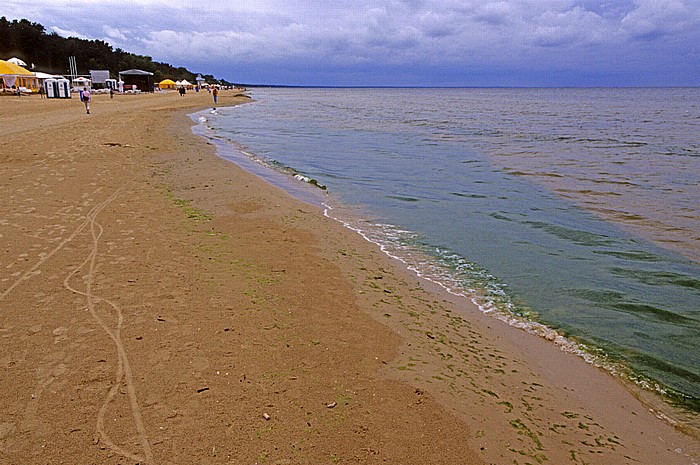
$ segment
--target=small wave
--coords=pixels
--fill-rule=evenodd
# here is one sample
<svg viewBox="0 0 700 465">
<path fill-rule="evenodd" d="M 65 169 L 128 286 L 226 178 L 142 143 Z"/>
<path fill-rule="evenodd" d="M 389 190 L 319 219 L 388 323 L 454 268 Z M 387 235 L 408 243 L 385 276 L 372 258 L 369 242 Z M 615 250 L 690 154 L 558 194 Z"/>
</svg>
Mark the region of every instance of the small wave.
<svg viewBox="0 0 700 465">
<path fill-rule="evenodd" d="M 700 149 L 696 148 L 675 147 L 671 147 L 661 154 L 668 156 L 691 157 L 700 157 Z"/>
<path fill-rule="evenodd" d="M 613 246 L 615 241 L 604 235 L 592 233 L 588 231 L 574 229 L 548 223 L 531 221 L 526 221 L 522 224 L 528 225 L 534 228 L 542 230 L 553 235 L 558 238 L 566 240 L 576 244 L 588 247 L 598 247 Z"/>
<path fill-rule="evenodd" d="M 631 314 L 641 318 L 672 324 L 676 326 L 681 326 L 691 328 L 697 328 L 699 321 L 651 305 L 632 302 L 620 302 L 607 305 L 607 307 L 625 313 Z"/>
<path fill-rule="evenodd" d="M 629 251 L 609 250 L 596 250 L 592 252 L 600 255 L 606 255 L 615 257 L 620 258 L 626 260 L 630 260 L 648 262 L 658 262 L 662 260 L 662 258 L 655 254 L 646 251 L 634 250 Z"/>
<path fill-rule="evenodd" d="M 420 200 L 416 198 L 412 197 L 398 196 L 391 195 L 387 195 L 386 198 L 407 202 L 419 202 Z"/>
<path fill-rule="evenodd" d="M 320 184 L 317 180 L 301 174 L 297 173 L 293 174 L 293 178 L 299 181 L 301 181 L 317 187 L 323 190 L 327 190 L 327 186 Z M 288 170 L 293 171 L 293 169 L 289 168 L 288 169 Z"/>
<path fill-rule="evenodd" d="M 548 136 L 546 135 L 537 137 L 538 140 L 570 143 L 575 144 L 580 144 L 587 147 L 607 149 L 610 148 L 626 148 L 643 147 L 648 145 L 648 142 L 638 141 L 634 141 L 620 140 L 612 138 L 605 138 L 601 139 L 595 138 L 585 138 L 570 136 Z"/>
<path fill-rule="evenodd" d="M 466 198 L 479 199 L 487 198 L 487 196 L 486 195 L 478 194 L 470 194 L 455 192 L 451 192 L 450 195 Z"/>
<path fill-rule="evenodd" d="M 661 271 L 651 271 L 623 268 L 613 268 L 611 271 L 615 274 L 633 279 L 644 284 L 656 286 L 661 285 L 673 285 L 700 292 L 700 279 L 678 273 Z"/>
</svg>

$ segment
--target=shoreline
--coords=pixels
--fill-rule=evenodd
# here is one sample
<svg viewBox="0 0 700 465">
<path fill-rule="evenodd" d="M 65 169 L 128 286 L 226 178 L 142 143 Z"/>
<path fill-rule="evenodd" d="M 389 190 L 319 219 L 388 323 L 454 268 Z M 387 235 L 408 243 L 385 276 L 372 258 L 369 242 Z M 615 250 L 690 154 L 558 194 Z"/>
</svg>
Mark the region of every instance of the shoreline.
<svg viewBox="0 0 700 465">
<path fill-rule="evenodd" d="M 643 388 L 637 385 L 631 380 L 608 372 L 609 368 L 597 364 L 590 359 L 596 355 L 571 350 L 573 345 L 578 347 L 578 343 L 568 340 L 563 344 L 559 341 L 562 337 L 552 337 L 553 330 L 539 324 L 543 328 L 528 329 L 519 324 L 513 325 L 509 323 L 507 314 L 502 318 L 495 318 L 478 308 L 476 316 L 485 317 L 484 324 L 488 325 L 493 322 L 507 324 L 509 333 L 515 330 L 510 336 L 518 346 L 532 347 L 530 343 L 521 341 L 533 337 L 548 346 L 552 346 L 568 356 L 572 356 L 584 362 L 592 370 L 601 372 L 604 376 L 608 376 L 628 390 L 639 400 L 643 402 L 653 415 L 671 425 L 680 425 L 674 418 L 678 419 L 679 412 L 673 407 L 661 400 L 658 393 Z M 398 264 L 399 268 L 404 268 L 403 272 L 413 278 L 417 278 L 419 282 L 428 282 L 428 287 L 432 288 L 431 293 L 453 300 L 453 304 L 462 309 L 471 306 L 476 309 L 478 304 L 468 297 L 464 295 L 457 294 L 441 284 L 421 275 L 414 269 L 406 269 L 407 263 L 402 259 L 382 250 L 391 261 Z M 369 243 L 378 248 L 383 248 L 380 244 L 365 236 L 362 231 L 354 228 L 324 211 L 324 215 L 337 222 L 353 233 L 360 236 Z M 263 174 L 259 174 L 256 169 L 257 174 L 281 189 L 285 189 L 292 182 L 278 181 L 276 177 L 288 177 L 284 174 L 276 172 L 272 173 L 273 181 Z M 555 371 L 558 360 L 544 365 L 549 370 Z M 692 429 L 682 429 L 687 434 L 697 438 L 697 432 Z M 475 317 L 474 313 L 471 309 L 465 312 L 468 316 Z M 235 164 L 239 159 L 223 156 Z M 207 138 L 203 131 L 197 131 L 197 135 Z M 263 170 L 274 170 L 270 167 L 263 167 Z M 199 121 L 198 125 L 203 126 L 205 122 Z M 560 387 L 567 389 L 563 382 Z M 585 385 L 586 381 L 580 380 L 581 384 Z M 549 351 L 548 357 L 554 357 Z"/>
<path fill-rule="evenodd" d="M 0 422 L 0 459 L 13 463 L 55 462 L 69 458 L 78 462 L 209 463 L 336 463 L 340 462 L 439 463 L 510 463 L 514 460 L 559 463 L 630 463 L 697 463 L 698 443 L 655 417 L 612 377 L 542 341 L 499 322 L 414 275 L 344 226 L 323 216 L 322 210 L 297 200 L 215 154 L 214 147 L 193 133 L 186 112 L 211 106 L 207 95 L 188 95 L 186 100 L 166 95 L 95 99 L 93 119 L 86 121 L 77 102 L 48 102 L 27 98 L 33 109 L 6 106 L 17 125 L 2 130 L 14 152 L 0 156 L 8 213 L 0 224 L 6 246 L 0 304 L 6 310 L 0 334 L 7 376 L 3 377 Z M 220 104 L 235 103 L 223 92 Z M 39 105 L 45 120 L 32 114 Z"/>
<path fill-rule="evenodd" d="M 577 355 L 593 366 L 607 371 L 668 422 L 696 437 L 700 437 L 700 431 L 696 416 L 697 412 L 688 407 L 693 398 L 634 371 L 622 361 L 614 359 L 595 346 L 564 335 L 559 331 L 537 320 L 511 313 L 487 297 L 475 297 L 480 293 L 465 288 L 455 281 L 448 268 L 436 262 L 437 258 L 426 251 L 398 244 L 381 236 L 387 225 L 374 227 L 351 207 L 349 215 L 347 205 L 338 205 L 338 198 L 326 197 L 325 190 L 314 189 L 307 180 L 299 179 L 285 167 L 259 158 L 250 153 L 235 140 L 230 140 L 226 133 L 211 128 L 208 112 L 202 112 L 192 116 L 196 133 L 215 145 L 220 156 L 255 174 L 299 199 L 322 207 L 325 216 L 339 222 L 352 231 L 360 235 L 417 276 L 438 285 L 446 292 L 469 301 L 479 307 L 480 311 L 504 323 L 522 330 L 536 337 L 542 338 L 557 346 L 563 351 Z M 342 211 L 338 217 L 336 206 Z M 426 268 L 423 263 L 431 263 Z"/>
</svg>

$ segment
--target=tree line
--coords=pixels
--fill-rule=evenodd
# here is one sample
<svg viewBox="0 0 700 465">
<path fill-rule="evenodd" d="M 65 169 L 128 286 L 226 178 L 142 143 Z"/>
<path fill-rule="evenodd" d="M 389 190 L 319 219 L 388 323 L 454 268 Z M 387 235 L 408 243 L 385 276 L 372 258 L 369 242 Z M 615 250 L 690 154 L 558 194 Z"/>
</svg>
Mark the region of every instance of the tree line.
<svg viewBox="0 0 700 465">
<path fill-rule="evenodd" d="M 112 76 L 116 77 L 119 71 L 131 69 L 140 69 L 154 73 L 154 81 L 158 82 L 167 78 L 194 82 L 196 74 L 183 67 L 175 67 L 169 64 L 154 61 L 151 57 L 129 53 L 119 48 L 114 49 L 110 44 L 100 40 L 88 40 L 70 37 L 64 38 L 53 32 L 47 33 L 43 25 L 25 19 L 9 21 L 3 16 L 0 20 L 0 59 L 15 57 L 23 60 L 30 66 L 34 65 L 35 69 L 52 74 L 69 75 L 69 57 L 75 56 L 79 75 L 88 75 L 90 70 L 109 70 Z M 233 85 L 225 80 L 220 80 L 211 75 L 202 75 L 207 82 L 228 85 Z"/>
</svg>

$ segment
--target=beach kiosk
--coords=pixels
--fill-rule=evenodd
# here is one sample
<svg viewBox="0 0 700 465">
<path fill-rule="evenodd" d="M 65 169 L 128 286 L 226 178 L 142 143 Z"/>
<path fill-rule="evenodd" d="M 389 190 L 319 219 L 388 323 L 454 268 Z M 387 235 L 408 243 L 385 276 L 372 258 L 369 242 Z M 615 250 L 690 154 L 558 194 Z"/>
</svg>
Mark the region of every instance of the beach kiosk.
<svg viewBox="0 0 700 465">
<path fill-rule="evenodd" d="M 71 98 L 71 93 L 70 80 L 63 78 L 51 78 L 44 81 L 44 86 L 47 98 Z"/>
<path fill-rule="evenodd" d="M 132 69 L 119 72 L 119 79 L 123 81 L 125 86 L 130 86 L 133 88 L 142 89 L 149 92 L 153 90 L 154 82 L 154 73 L 136 69 Z"/>
</svg>

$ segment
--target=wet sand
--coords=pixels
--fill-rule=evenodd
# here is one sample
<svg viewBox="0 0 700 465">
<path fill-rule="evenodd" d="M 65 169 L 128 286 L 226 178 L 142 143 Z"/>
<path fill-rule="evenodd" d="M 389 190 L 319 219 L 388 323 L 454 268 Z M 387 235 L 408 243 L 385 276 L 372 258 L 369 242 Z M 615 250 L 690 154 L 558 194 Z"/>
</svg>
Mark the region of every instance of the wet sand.
<svg viewBox="0 0 700 465">
<path fill-rule="evenodd" d="M 4 203 L 0 215 L 0 453 L 2 464 L 104 463 L 108 464 L 269 463 L 503 464 L 507 463 L 696 464 L 699 441 L 671 426 L 612 377 L 547 342 L 483 315 L 473 306 L 416 277 L 360 237 L 304 203 L 216 156 L 214 147 L 192 133 L 189 114 L 212 105 L 209 93 L 95 96 L 88 116 L 79 100 L 48 100 L 37 97 L 0 97 L 0 192 Z M 247 102 L 232 92 L 221 92 L 219 106 Z"/>
</svg>

